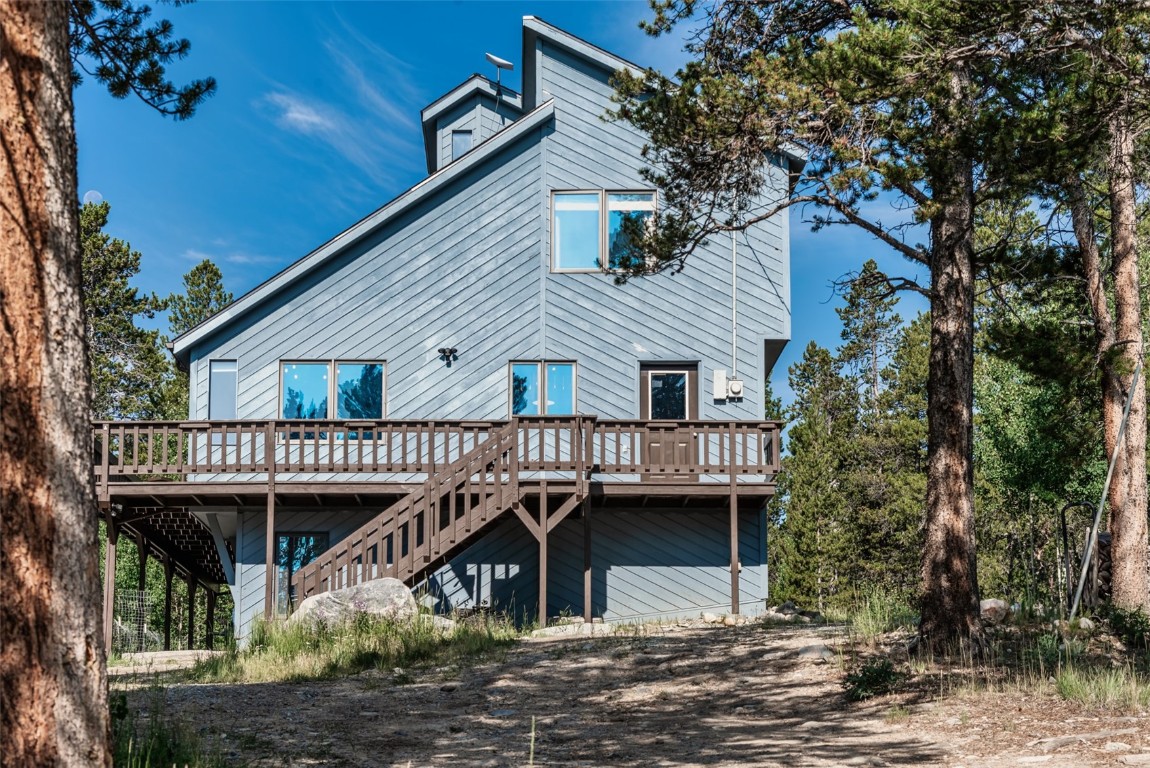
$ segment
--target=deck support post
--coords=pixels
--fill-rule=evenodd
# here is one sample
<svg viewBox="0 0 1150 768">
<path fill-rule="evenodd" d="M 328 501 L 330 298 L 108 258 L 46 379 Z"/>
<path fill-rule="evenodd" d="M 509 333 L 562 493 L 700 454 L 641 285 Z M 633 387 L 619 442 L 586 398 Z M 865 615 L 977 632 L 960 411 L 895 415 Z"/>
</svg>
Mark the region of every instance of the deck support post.
<svg viewBox="0 0 1150 768">
<path fill-rule="evenodd" d="M 214 623 L 217 593 L 212 590 L 208 590 L 206 596 L 206 622 L 205 645 L 206 649 L 213 650 L 214 640 Z"/>
<path fill-rule="evenodd" d="M 147 541 L 142 533 L 138 533 L 136 539 L 138 554 L 137 590 L 141 592 L 146 591 L 147 582 L 146 578 L 147 570 Z"/>
<path fill-rule="evenodd" d="M 593 622 L 592 601 L 592 556 L 591 543 L 592 539 L 591 522 L 591 506 L 589 498 L 582 501 L 583 511 L 584 559 L 583 565 L 584 575 L 583 589 L 584 593 L 584 622 L 589 624 Z"/>
<path fill-rule="evenodd" d="M 170 556 L 165 555 L 164 561 L 165 579 L 165 599 L 163 632 L 164 640 L 164 651 L 171 651 L 172 606 L 173 586 L 174 571 L 171 561 Z"/>
<path fill-rule="evenodd" d="M 547 626 L 547 582 L 548 560 L 548 498 L 546 481 L 542 481 L 539 500 L 539 532 L 538 536 L 539 546 L 539 563 L 538 616 L 539 626 L 542 628 Z"/>
<path fill-rule="evenodd" d="M 117 525 L 113 519 L 110 507 L 105 514 L 107 537 L 105 557 L 104 582 L 103 629 L 106 656 L 110 657 L 113 650 L 113 618 L 116 560 L 116 551 L 119 531 Z"/>
<path fill-rule="evenodd" d="M 732 484 L 729 500 L 730 518 L 730 550 L 731 592 L 731 613 L 737 615 L 740 611 L 739 579 L 740 575 L 740 568 L 738 546 L 738 499 L 736 490 Z"/>
<path fill-rule="evenodd" d="M 264 618 L 269 621 L 273 619 L 276 609 L 275 603 L 276 595 L 276 554 L 275 519 L 275 471 L 274 454 L 269 460 L 269 467 L 266 512 L 265 550 L 266 556 L 265 585 L 265 603 Z M 267 441 L 274 441 L 274 433 L 268 432 Z M 331 575 L 333 588 L 335 574 Z M 275 442 L 268 442 L 268 446 L 273 446 Z"/>
<path fill-rule="evenodd" d="M 188 607 L 188 623 L 187 650 L 194 650 L 195 628 L 195 604 L 197 583 L 194 577 L 189 575 L 187 581 Z"/>
</svg>

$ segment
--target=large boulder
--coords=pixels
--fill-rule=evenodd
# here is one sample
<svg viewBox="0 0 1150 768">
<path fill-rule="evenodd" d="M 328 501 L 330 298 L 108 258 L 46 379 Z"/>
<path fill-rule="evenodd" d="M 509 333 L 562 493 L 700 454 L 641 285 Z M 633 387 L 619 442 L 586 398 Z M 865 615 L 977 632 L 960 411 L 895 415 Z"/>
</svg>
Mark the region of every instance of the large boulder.
<svg viewBox="0 0 1150 768">
<path fill-rule="evenodd" d="M 983 621 L 992 624 L 1000 624 L 1008 620 L 1012 615 L 1011 607 L 1005 600 L 997 599 L 985 599 L 980 601 L 980 614 Z"/>
<path fill-rule="evenodd" d="M 392 578 L 381 578 L 343 589 L 311 596 L 303 601 L 289 619 L 289 624 L 322 622 L 332 626 L 352 620 L 359 614 L 367 614 L 374 617 L 399 621 L 411 621 L 418 613 L 418 607 L 410 589 L 402 581 Z"/>
</svg>

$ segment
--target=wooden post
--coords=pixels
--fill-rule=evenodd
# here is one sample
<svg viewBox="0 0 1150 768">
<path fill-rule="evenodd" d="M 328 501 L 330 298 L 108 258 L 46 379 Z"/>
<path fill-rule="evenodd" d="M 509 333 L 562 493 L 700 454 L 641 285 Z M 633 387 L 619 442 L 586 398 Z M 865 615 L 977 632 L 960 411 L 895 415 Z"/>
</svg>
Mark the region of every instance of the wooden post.
<svg viewBox="0 0 1150 768">
<path fill-rule="evenodd" d="M 593 622 L 592 603 L 592 558 L 591 541 L 592 537 L 590 512 L 591 504 L 589 499 L 584 499 L 583 503 L 584 561 L 584 622 L 589 623 Z"/>
<path fill-rule="evenodd" d="M 136 540 L 138 551 L 137 590 L 141 592 L 146 591 L 147 557 L 147 542 L 143 534 L 137 534 Z"/>
<path fill-rule="evenodd" d="M 269 622 L 275 615 L 276 584 L 275 586 L 276 568 L 275 504 L 275 451 L 274 447 L 275 433 L 270 427 L 265 438 L 269 453 L 266 512 L 265 551 L 266 566 L 265 571 L 265 605 L 264 616 Z M 334 583 L 334 572 L 331 577 Z"/>
<path fill-rule="evenodd" d="M 212 590 L 208 590 L 206 597 L 206 648 L 212 651 L 214 643 L 214 621 L 217 593 Z"/>
<path fill-rule="evenodd" d="M 731 573 L 731 613 L 737 615 L 740 611 L 739 578 L 738 525 L 738 500 L 737 493 L 732 486 L 729 499 L 730 511 L 730 551 Z"/>
<path fill-rule="evenodd" d="M 112 518 L 110 508 L 105 515 L 107 530 L 107 535 L 104 580 L 103 630 L 106 655 L 110 657 L 113 649 L 113 617 L 116 562 L 116 551 L 118 536 L 118 527 Z"/>
<path fill-rule="evenodd" d="M 194 577 L 189 575 L 187 580 L 188 608 L 188 641 L 187 650 L 194 650 L 195 628 L 195 602 L 197 582 Z"/>
<path fill-rule="evenodd" d="M 165 555 L 164 561 L 165 575 L 165 598 L 164 619 L 164 651 L 171 651 L 171 640 L 173 580 L 174 572 L 169 555 Z"/>
<path fill-rule="evenodd" d="M 542 481 L 539 500 L 539 563 L 538 616 L 540 628 L 547 627 L 547 600 L 548 540 L 547 524 L 548 520 L 548 506 L 547 483 Z"/>
</svg>

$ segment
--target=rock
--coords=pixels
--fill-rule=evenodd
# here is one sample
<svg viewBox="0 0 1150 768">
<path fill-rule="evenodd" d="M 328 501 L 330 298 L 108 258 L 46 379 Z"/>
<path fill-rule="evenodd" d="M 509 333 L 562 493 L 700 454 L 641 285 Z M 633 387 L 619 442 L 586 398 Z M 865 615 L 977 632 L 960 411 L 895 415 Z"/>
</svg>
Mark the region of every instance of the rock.
<svg viewBox="0 0 1150 768">
<path fill-rule="evenodd" d="M 1095 628 L 1095 623 L 1090 619 L 1082 616 L 1077 622 L 1078 629 L 1085 632 L 1092 632 Z"/>
<path fill-rule="evenodd" d="M 725 626 L 735 626 L 739 623 L 737 617 L 729 615 L 723 617 L 722 622 Z"/>
<path fill-rule="evenodd" d="M 789 615 L 797 613 L 797 607 L 793 602 L 788 600 L 778 607 L 777 612 L 784 615 Z"/>
<path fill-rule="evenodd" d="M 720 623 L 724 620 L 722 615 L 708 612 L 704 612 L 701 616 L 703 622 L 713 624 Z"/>
<path fill-rule="evenodd" d="M 1125 765 L 1150 765 L 1150 753 L 1142 753 L 1144 754 L 1130 755 L 1123 756 L 1118 758 L 1118 763 Z"/>
<path fill-rule="evenodd" d="M 446 683 L 441 686 L 440 690 L 444 692 L 453 692 L 459 688 L 460 684 L 456 681 L 452 681 Z"/>
<path fill-rule="evenodd" d="M 1107 752 L 1124 752 L 1128 751 L 1132 748 L 1129 744 L 1122 742 L 1112 742 L 1114 741 L 1105 743 L 1103 749 Z"/>
<path fill-rule="evenodd" d="M 454 631 L 456 625 L 455 621 L 446 617 L 434 613 L 431 617 L 431 621 L 433 628 L 442 632 L 446 633 Z"/>
<path fill-rule="evenodd" d="M 985 599 L 980 602 L 980 614 L 983 620 L 991 624 L 999 624 L 1005 622 L 1011 615 L 1010 605 L 1004 600 L 993 598 L 991 599 Z"/>
<path fill-rule="evenodd" d="M 825 645 L 818 644 L 802 647 L 796 654 L 799 659 L 819 663 L 825 663 L 835 659 L 835 653 Z"/>
<path fill-rule="evenodd" d="M 418 614 L 418 607 L 410 589 L 399 580 L 392 578 L 382 578 L 344 589 L 314 595 L 304 600 L 288 620 L 289 624 L 325 622 L 330 625 L 345 623 L 361 613 L 396 621 L 410 621 Z"/>
</svg>

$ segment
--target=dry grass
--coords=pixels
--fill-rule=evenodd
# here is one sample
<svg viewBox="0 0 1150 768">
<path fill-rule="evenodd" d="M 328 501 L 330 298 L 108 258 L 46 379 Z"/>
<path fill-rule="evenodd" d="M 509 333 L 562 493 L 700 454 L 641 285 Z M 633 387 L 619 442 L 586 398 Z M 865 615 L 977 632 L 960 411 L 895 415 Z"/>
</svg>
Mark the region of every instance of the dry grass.
<svg viewBox="0 0 1150 768">
<path fill-rule="evenodd" d="M 381 620 L 362 615 L 355 620 L 341 626 L 311 625 L 257 624 L 245 647 L 199 662 L 189 673 L 190 680 L 208 682 L 280 682 L 325 679 L 376 669 L 404 668 L 409 666 L 467 664 L 507 648 L 519 636 L 514 624 L 504 617 L 484 615 L 455 623 L 451 629 L 439 629 L 427 615 L 408 622 Z M 402 683 L 402 673 L 395 677 Z"/>
</svg>

